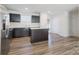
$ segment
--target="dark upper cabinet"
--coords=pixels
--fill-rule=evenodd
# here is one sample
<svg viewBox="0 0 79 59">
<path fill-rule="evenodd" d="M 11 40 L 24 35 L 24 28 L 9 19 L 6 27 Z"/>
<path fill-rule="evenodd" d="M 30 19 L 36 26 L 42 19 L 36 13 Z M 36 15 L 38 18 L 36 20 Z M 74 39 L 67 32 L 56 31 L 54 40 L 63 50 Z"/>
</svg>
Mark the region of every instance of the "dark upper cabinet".
<svg viewBox="0 0 79 59">
<path fill-rule="evenodd" d="M 10 22 L 20 22 L 20 16 L 21 18 L 20 14 L 15 14 L 11 13 L 9 14 L 10 18 Z"/>
<path fill-rule="evenodd" d="M 33 14 L 32 19 L 32 23 L 40 23 L 40 16 L 34 16 Z"/>
</svg>

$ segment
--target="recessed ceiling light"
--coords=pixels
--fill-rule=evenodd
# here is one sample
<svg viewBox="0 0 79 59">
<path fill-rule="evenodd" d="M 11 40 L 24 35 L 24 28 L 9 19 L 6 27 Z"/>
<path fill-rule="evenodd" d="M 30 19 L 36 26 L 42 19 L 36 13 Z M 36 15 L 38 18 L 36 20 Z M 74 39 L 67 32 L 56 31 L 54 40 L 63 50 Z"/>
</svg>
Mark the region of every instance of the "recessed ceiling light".
<svg viewBox="0 0 79 59">
<path fill-rule="evenodd" d="M 48 13 L 51 13 L 51 11 L 48 11 Z"/>
<path fill-rule="evenodd" d="M 28 10 L 28 8 L 25 8 L 25 10 Z"/>
</svg>

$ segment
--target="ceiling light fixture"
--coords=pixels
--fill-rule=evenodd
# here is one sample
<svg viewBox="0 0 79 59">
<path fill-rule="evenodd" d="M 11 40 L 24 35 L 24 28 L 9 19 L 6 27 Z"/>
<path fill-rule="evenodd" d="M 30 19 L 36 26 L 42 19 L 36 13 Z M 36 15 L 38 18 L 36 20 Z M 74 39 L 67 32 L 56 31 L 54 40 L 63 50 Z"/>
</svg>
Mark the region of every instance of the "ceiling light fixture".
<svg viewBox="0 0 79 59">
<path fill-rule="evenodd" d="M 51 11 L 48 11 L 48 13 L 51 13 Z"/>
</svg>

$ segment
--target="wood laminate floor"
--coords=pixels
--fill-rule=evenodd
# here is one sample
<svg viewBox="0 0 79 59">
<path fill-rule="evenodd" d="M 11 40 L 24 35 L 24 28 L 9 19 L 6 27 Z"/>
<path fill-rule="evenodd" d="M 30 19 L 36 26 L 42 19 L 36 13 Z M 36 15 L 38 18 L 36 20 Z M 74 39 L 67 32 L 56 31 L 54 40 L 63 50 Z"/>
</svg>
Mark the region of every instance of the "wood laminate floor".
<svg viewBox="0 0 79 59">
<path fill-rule="evenodd" d="M 59 36 L 55 34 L 50 34 L 49 36 L 49 40 L 47 41 L 45 41 L 34 43 L 31 44 L 30 41 L 30 37 L 26 37 L 16 38 L 12 39 L 12 41 L 10 45 L 10 50 L 8 54 L 9 55 L 79 55 L 79 38 L 72 37 L 70 38 L 66 38 Z"/>
</svg>

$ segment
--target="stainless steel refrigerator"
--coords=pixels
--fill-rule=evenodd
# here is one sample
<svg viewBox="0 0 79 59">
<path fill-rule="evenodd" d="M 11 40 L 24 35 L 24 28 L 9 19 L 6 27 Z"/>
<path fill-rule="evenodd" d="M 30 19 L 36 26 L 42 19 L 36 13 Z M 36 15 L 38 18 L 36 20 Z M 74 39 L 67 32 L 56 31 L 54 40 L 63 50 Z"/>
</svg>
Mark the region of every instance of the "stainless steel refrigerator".
<svg viewBox="0 0 79 59">
<path fill-rule="evenodd" d="M 9 33 L 9 28 L 7 26 L 8 22 L 7 24 L 8 16 L 8 14 L 4 12 L 1 12 L 1 23 L 0 21 L 1 25 L 1 54 L 4 55 L 8 54 L 9 49 L 10 45 L 9 47 L 9 41 L 8 37 Z"/>
</svg>

